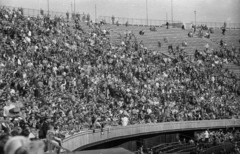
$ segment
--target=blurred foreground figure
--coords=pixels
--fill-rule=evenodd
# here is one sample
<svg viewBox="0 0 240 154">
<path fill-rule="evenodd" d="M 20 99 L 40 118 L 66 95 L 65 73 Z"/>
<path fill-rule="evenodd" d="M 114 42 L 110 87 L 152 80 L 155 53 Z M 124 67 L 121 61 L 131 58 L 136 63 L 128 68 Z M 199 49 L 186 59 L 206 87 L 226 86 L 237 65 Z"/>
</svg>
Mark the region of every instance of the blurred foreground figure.
<svg viewBox="0 0 240 154">
<path fill-rule="evenodd" d="M 4 153 L 7 154 L 44 154 L 44 143 L 41 141 L 31 141 L 27 138 L 22 136 L 17 136 L 9 139 L 4 147 Z"/>
</svg>

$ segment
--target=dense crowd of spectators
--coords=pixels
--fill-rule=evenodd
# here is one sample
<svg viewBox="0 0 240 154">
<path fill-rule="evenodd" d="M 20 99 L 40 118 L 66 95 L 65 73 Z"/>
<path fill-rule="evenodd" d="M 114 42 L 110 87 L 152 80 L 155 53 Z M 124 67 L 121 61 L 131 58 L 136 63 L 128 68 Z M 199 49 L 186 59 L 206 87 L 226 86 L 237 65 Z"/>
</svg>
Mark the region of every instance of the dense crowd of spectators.
<svg viewBox="0 0 240 154">
<path fill-rule="evenodd" d="M 209 143 L 213 145 L 218 145 L 225 142 L 233 142 L 240 141 L 240 135 L 239 130 L 225 130 L 219 129 L 221 130 L 206 130 L 202 132 L 196 133 L 196 142 L 201 143 Z"/>
<path fill-rule="evenodd" d="M 224 58 L 225 60 L 225 61 L 234 63 L 236 65 L 240 66 L 240 50 L 233 44 L 232 43 L 230 47 L 228 46 L 227 46 L 226 42 L 225 42 L 221 39 L 219 43 L 219 44 L 221 48 L 219 51 L 215 51 L 215 53 L 214 54 L 221 58 Z"/>
<path fill-rule="evenodd" d="M 117 46 L 110 43 L 106 30 L 101 30 L 101 24 L 95 24 L 88 22 L 90 33 L 84 31 L 78 21 L 72 22 L 67 22 L 61 17 L 50 18 L 44 15 L 36 17 L 24 17 L 22 10 L 11 10 L 7 8 L 0 8 L 0 91 L 1 111 L 0 115 L 1 119 L 11 121 L 1 123 L 1 131 L 15 136 L 21 134 L 35 138 L 45 138 L 51 124 L 60 137 L 65 137 L 82 130 L 108 127 L 121 124 L 125 126 L 131 124 L 192 120 L 226 119 L 239 118 L 240 101 L 240 82 L 235 74 L 222 67 L 226 62 L 226 56 L 218 52 L 212 53 L 206 51 L 196 51 L 193 59 L 189 60 L 189 58 L 182 50 L 176 51 L 176 57 L 172 59 L 167 57 L 156 51 L 148 50 L 130 35 L 126 35 L 123 44 Z"/>
<path fill-rule="evenodd" d="M 208 129 L 204 131 L 195 131 L 194 133 L 194 137 L 189 136 L 179 133 L 180 137 L 178 141 L 179 142 L 166 143 L 158 146 L 154 146 L 152 149 L 148 149 L 147 152 L 149 154 L 156 154 L 169 153 L 170 149 L 176 149 L 175 153 L 180 153 L 185 149 L 190 151 L 187 151 L 191 154 L 201 154 L 205 153 L 216 154 L 239 154 L 240 136 L 239 128 L 230 128 L 228 127 L 224 129 L 214 129 L 210 130 Z M 141 152 L 141 148 L 138 153 L 141 154 L 145 152 Z M 177 144 L 177 149 L 176 147 Z"/>
<path fill-rule="evenodd" d="M 231 153 L 235 154 L 239 153 L 239 148 L 240 134 L 238 129 L 232 128 L 231 129 L 227 129 L 223 130 L 224 129 L 216 130 L 206 130 L 195 134 L 195 143 L 197 146 L 197 153 L 202 153 L 208 149 L 215 146 L 224 145 L 224 143 L 232 143 L 233 147 L 232 149 L 227 152 L 226 149 L 230 149 L 229 148 L 222 146 L 224 147 L 219 147 L 221 148 L 220 153 Z"/>
</svg>

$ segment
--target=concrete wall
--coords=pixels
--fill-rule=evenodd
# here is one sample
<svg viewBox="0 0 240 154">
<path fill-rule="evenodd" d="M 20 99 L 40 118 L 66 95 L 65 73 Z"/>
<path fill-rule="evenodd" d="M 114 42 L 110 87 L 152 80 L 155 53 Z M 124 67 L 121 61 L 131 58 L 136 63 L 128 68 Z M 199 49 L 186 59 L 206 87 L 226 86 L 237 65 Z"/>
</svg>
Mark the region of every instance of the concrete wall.
<svg viewBox="0 0 240 154">
<path fill-rule="evenodd" d="M 109 129 L 104 129 L 103 135 L 98 129 L 94 134 L 93 131 L 82 132 L 74 135 L 67 138 L 63 141 L 63 147 L 73 151 L 81 147 L 85 147 L 90 146 L 109 141 L 118 139 L 131 137 L 143 135 L 148 134 L 153 134 L 163 132 L 161 133 L 168 132 L 173 132 L 187 130 L 197 130 L 209 128 L 215 128 L 236 127 L 240 127 L 240 119 L 228 119 L 224 120 L 211 120 L 193 121 L 171 122 L 150 124 L 146 124 L 132 125 L 123 127 L 119 126 L 117 127 L 113 127 Z"/>
</svg>

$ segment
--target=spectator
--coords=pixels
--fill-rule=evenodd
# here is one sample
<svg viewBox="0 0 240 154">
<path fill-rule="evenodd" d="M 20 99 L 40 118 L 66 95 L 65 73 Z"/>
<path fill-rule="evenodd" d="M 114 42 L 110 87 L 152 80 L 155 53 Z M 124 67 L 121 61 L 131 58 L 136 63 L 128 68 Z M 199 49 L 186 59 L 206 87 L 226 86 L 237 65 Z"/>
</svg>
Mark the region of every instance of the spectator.
<svg viewBox="0 0 240 154">
<path fill-rule="evenodd" d="M 170 54 L 173 53 L 173 47 L 171 43 L 168 47 L 168 51 Z"/>
<path fill-rule="evenodd" d="M 188 37 L 193 37 L 193 33 L 191 32 L 189 32 L 188 35 Z"/>
<path fill-rule="evenodd" d="M 166 22 L 167 29 L 169 29 L 169 22 Z"/>
<path fill-rule="evenodd" d="M 195 35 L 197 28 L 197 26 L 196 25 L 192 25 L 192 27 Z"/>
<path fill-rule="evenodd" d="M 47 131 L 47 135 L 46 137 L 48 141 L 49 145 L 48 144 L 48 149 L 51 153 L 52 150 L 57 151 L 58 151 L 57 153 L 61 152 L 59 151 L 61 150 L 53 145 L 61 146 L 61 139 L 56 136 L 56 133 L 53 126 L 51 125 L 49 125 L 49 130 Z"/>
<path fill-rule="evenodd" d="M 115 17 L 113 15 L 111 19 L 112 19 L 112 23 L 114 26 L 115 22 Z"/>
<path fill-rule="evenodd" d="M 207 129 L 204 134 L 205 136 L 204 135 L 205 139 L 205 142 L 208 143 L 209 141 L 209 133 Z"/>
<path fill-rule="evenodd" d="M 224 43 L 222 39 L 220 41 L 220 46 L 223 47 Z"/>
<path fill-rule="evenodd" d="M 183 47 L 187 47 L 187 42 L 185 41 L 183 41 L 182 44 Z"/>
<path fill-rule="evenodd" d="M 28 139 L 24 137 L 20 136 L 15 136 L 17 137 L 13 137 L 8 140 L 4 147 L 4 153 L 7 154 L 23 153 L 36 154 L 42 154 L 44 153 L 43 148 L 44 150 L 44 143 L 43 145 L 42 141 L 35 141 L 31 143 L 32 142 Z"/>
<path fill-rule="evenodd" d="M 210 39 L 210 32 L 206 32 L 205 37 L 206 38 Z"/>
<path fill-rule="evenodd" d="M 224 22 L 224 24 L 222 28 L 221 27 L 222 31 L 222 34 L 225 35 L 226 30 L 227 26 L 226 22 Z"/>
<path fill-rule="evenodd" d="M 67 12 L 66 14 L 67 22 L 69 19 L 69 12 Z"/>
<path fill-rule="evenodd" d="M 209 28 L 209 31 L 212 35 L 214 33 L 214 29 L 213 28 Z"/>
<path fill-rule="evenodd" d="M 165 43 L 168 43 L 168 38 L 165 37 L 164 40 Z"/>
<path fill-rule="evenodd" d="M 158 41 L 158 47 L 161 48 L 161 43 L 162 42 Z"/>
<path fill-rule="evenodd" d="M 126 27 L 128 27 L 129 23 L 128 24 L 128 20 L 125 24 Z"/>
<path fill-rule="evenodd" d="M 144 35 L 145 32 L 142 30 L 140 32 L 139 30 L 139 35 Z"/>
<path fill-rule="evenodd" d="M 5 134 L 2 134 L 0 137 L 0 153 L 3 154 L 4 152 L 4 147 L 7 142 L 9 139 L 9 135 Z"/>
<path fill-rule="evenodd" d="M 150 26 L 150 31 L 156 31 L 156 27 L 154 26 Z"/>
<path fill-rule="evenodd" d="M 129 121 L 128 117 L 126 116 L 128 115 L 123 115 L 121 119 L 122 126 L 127 126 Z"/>
<path fill-rule="evenodd" d="M 182 30 L 185 30 L 185 25 L 183 23 L 182 28 Z"/>
</svg>

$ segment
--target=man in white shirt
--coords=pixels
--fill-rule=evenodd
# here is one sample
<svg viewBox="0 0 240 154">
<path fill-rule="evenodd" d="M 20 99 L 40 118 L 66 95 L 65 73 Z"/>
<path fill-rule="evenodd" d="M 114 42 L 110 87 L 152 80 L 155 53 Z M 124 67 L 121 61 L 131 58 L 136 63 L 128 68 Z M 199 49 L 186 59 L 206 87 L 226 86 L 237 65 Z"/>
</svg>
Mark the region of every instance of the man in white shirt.
<svg viewBox="0 0 240 154">
<path fill-rule="evenodd" d="M 126 116 L 124 116 L 121 118 L 122 126 L 127 126 L 129 121 L 128 117 Z"/>
<path fill-rule="evenodd" d="M 205 140 L 207 144 L 209 141 L 209 133 L 207 129 L 204 134 Z"/>
</svg>

